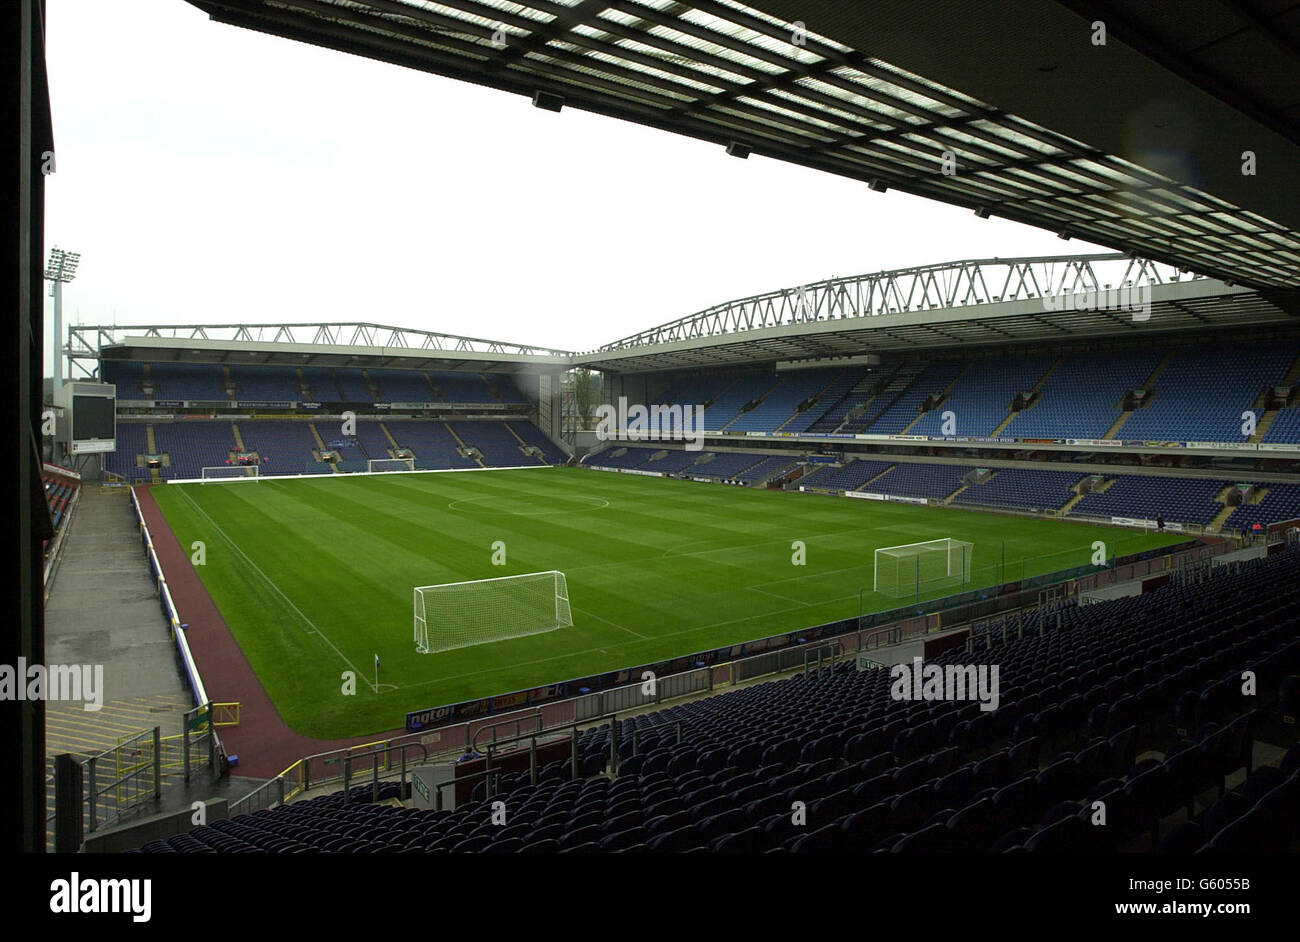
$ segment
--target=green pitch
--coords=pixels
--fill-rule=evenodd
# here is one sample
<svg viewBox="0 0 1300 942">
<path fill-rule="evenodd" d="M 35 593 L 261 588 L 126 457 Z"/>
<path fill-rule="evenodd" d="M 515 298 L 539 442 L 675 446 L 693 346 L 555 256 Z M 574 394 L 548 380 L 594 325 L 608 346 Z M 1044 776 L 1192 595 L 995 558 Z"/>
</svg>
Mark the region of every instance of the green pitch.
<svg viewBox="0 0 1300 942">
<path fill-rule="evenodd" d="M 183 547 L 204 541 L 207 561 L 197 571 L 284 719 L 299 733 L 328 739 L 400 728 L 407 712 L 643 664 L 858 615 L 897 607 L 911 601 L 872 592 L 875 548 L 950 537 L 974 543 L 969 588 L 997 583 L 1005 549 L 1007 580 L 1089 563 L 1096 539 L 1107 543 L 1107 559 L 1181 539 L 1063 522 L 560 468 L 468 473 L 404 474 L 160 487 L 153 491 Z M 575 625 L 556 631 L 427 655 L 416 654 L 413 638 L 413 587 L 554 569 L 565 572 Z M 341 673 L 357 673 L 356 694 L 343 696 Z M 494 543 L 504 544 L 506 565 L 493 565 Z M 375 654 L 381 659 L 378 693 L 372 688 Z"/>
</svg>

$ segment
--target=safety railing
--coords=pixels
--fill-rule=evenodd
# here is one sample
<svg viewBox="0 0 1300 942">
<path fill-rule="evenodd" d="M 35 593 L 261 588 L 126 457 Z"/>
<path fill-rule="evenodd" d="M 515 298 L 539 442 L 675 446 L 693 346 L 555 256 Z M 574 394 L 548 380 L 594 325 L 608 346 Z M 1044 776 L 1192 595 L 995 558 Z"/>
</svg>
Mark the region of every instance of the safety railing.
<svg viewBox="0 0 1300 942">
<path fill-rule="evenodd" d="M 143 804 L 160 800 L 162 790 L 162 768 L 161 731 L 158 726 L 120 741 L 114 748 L 89 758 L 85 764 L 85 798 L 89 831 L 117 823 L 131 810 Z"/>
</svg>

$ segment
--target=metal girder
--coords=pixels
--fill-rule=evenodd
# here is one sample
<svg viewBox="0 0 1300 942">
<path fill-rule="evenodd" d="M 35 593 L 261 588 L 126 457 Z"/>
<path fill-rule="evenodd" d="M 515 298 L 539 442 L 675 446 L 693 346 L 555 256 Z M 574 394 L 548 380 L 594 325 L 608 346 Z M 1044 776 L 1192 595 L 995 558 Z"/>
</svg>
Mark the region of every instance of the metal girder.
<svg viewBox="0 0 1300 942">
<path fill-rule="evenodd" d="M 366 323 L 295 323 L 284 324 L 183 325 L 74 325 L 70 327 L 69 356 L 74 362 L 79 359 L 99 359 L 101 348 L 121 343 L 126 337 L 145 337 L 176 340 L 202 340 L 330 346 L 348 346 L 385 349 L 483 353 L 506 356 L 542 356 L 567 358 L 573 355 L 569 351 L 406 328 Z"/>
<path fill-rule="evenodd" d="M 598 353 L 671 342 L 720 336 L 745 331 L 839 319 L 884 316 L 989 303 L 1024 300 L 1130 285 L 1158 285 L 1195 280 L 1205 276 L 1182 272 L 1171 266 L 1114 253 L 1090 256 L 1059 256 L 961 261 L 829 280 L 810 285 L 783 289 L 721 304 L 600 347 Z"/>
</svg>

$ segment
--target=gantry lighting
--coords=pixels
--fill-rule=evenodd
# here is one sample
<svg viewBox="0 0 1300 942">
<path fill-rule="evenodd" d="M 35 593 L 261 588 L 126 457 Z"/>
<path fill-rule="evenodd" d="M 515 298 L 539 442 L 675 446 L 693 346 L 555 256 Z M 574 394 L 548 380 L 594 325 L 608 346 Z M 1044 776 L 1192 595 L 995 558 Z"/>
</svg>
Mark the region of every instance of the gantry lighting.
<svg viewBox="0 0 1300 942">
<path fill-rule="evenodd" d="M 49 261 L 43 277 L 47 280 L 62 283 L 67 283 L 74 280 L 81 254 L 74 252 L 70 252 L 54 247 L 51 251 Z"/>
<path fill-rule="evenodd" d="M 79 253 L 62 250 L 56 246 L 51 251 L 44 278 L 51 281 L 50 295 L 53 299 L 53 335 L 54 339 L 53 380 L 55 388 L 59 387 L 63 380 L 63 361 L 65 353 L 62 343 L 62 299 L 61 286 L 74 280 L 80 257 Z"/>
</svg>

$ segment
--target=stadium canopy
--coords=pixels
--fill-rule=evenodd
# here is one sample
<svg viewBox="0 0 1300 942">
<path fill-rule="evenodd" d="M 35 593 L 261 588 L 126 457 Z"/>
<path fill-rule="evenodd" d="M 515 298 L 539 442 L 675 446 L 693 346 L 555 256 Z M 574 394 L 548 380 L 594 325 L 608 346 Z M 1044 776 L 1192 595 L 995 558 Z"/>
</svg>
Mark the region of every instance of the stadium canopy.
<svg viewBox="0 0 1300 942">
<path fill-rule="evenodd" d="M 187 0 L 215 20 L 528 96 L 542 108 L 574 107 L 726 145 L 734 155 L 760 154 L 1002 217 L 1257 289 L 1296 285 L 1300 263 L 1300 105 L 1297 99 L 1300 21 L 1293 4 L 1263 1 L 1148 3 L 1137 0 L 988 0 L 934 3 L 885 0 L 436 0 Z"/>
<path fill-rule="evenodd" d="M 1290 293 L 1256 291 L 1121 254 L 960 261 L 829 280 L 730 301 L 622 339 L 581 357 L 583 365 L 606 372 L 630 372 L 819 359 L 912 351 L 1126 339 L 1161 334 L 1295 325 L 1300 304 Z"/>
<path fill-rule="evenodd" d="M 729 301 L 582 353 L 366 323 L 327 323 L 131 326 L 73 325 L 69 330 L 69 365 L 88 377 L 99 360 L 202 362 L 238 365 L 325 366 L 491 372 L 560 372 L 579 367 L 619 373 L 764 364 L 927 350 L 1108 340 L 1163 334 L 1295 325 L 1300 305 L 1293 295 L 1277 291 L 1258 291 L 1120 254 L 959 261 L 829 280 Z"/>
<path fill-rule="evenodd" d="M 567 351 L 404 328 L 365 323 L 295 323 L 287 324 L 150 325 L 134 326 L 76 325 L 69 327 L 69 359 L 82 375 L 94 374 L 88 362 L 107 360 L 213 363 L 233 366 L 252 365 L 388 368 L 476 372 L 555 372 L 570 368 L 574 355 Z"/>
</svg>

